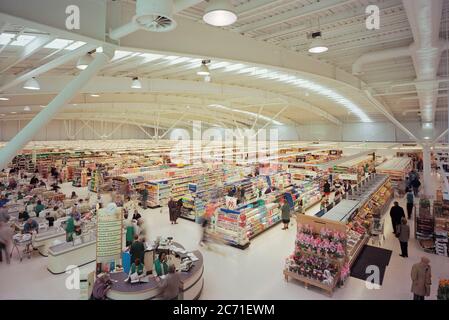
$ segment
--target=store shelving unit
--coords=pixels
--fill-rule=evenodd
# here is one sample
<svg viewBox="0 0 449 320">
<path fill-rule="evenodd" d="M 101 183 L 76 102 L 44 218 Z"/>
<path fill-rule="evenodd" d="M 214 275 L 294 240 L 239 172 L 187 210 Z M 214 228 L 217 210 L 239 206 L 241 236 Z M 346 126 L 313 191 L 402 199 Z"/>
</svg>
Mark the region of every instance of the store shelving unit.
<svg viewBox="0 0 449 320">
<path fill-rule="evenodd" d="M 370 169 L 374 169 L 374 165 L 373 156 L 362 156 L 347 161 L 334 166 L 333 166 L 332 170 L 334 179 L 347 180 L 357 181 L 357 182 L 361 181 L 364 174 L 364 168 L 367 163 Z"/>
<path fill-rule="evenodd" d="M 410 158 L 406 157 L 398 158 L 400 157 L 395 157 L 388 160 L 380 165 L 376 167 L 376 172 L 383 174 L 389 174 L 392 184 L 395 189 L 404 191 L 404 184 L 407 173 L 412 169 L 412 162 Z"/>
</svg>

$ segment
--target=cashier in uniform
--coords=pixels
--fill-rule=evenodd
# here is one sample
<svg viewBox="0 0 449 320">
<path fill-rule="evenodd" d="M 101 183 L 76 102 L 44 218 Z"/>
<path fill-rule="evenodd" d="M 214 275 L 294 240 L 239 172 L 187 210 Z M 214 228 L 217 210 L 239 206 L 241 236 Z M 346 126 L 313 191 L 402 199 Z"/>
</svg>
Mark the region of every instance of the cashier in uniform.
<svg viewBox="0 0 449 320">
<path fill-rule="evenodd" d="M 66 241 L 68 242 L 73 241 L 73 235 L 75 231 L 75 221 L 73 217 L 73 215 L 70 215 L 66 223 L 65 232 L 66 230 Z"/>
<path fill-rule="evenodd" d="M 158 259 L 155 260 L 154 264 L 154 268 L 157 276 L 167 275 L 168 271 L 167 256 L 165 252 L 160 252 L 159 255 Z"/>
<path fill-rule="evenodd" d="M 139 276 L 144 274 L 144 265 L 139 258 L 136 258 L 134 262 L 132 264 L 130 268 L 129 276 L 130 275 L 137 273 Z"/>
</svg>

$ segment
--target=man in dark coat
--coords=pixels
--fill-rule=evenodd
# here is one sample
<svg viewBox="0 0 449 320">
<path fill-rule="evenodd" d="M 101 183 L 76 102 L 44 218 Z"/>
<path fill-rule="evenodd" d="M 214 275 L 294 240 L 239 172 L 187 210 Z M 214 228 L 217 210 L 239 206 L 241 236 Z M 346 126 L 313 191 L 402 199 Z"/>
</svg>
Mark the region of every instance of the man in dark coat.
<svg viewBox="0 0 449 320">
<path fill-rule="evenodd" d="M 391 221 L 392 219 L 393 233 L 395 233 L 396 235 L 397 227 L 401 222 L 401 219 L 406 216 L 405 215 L 403 208 L 398 205 L 400 204 L 396 201 L 395 201 L 393 206 L 390 211 Z"/>
</svg>

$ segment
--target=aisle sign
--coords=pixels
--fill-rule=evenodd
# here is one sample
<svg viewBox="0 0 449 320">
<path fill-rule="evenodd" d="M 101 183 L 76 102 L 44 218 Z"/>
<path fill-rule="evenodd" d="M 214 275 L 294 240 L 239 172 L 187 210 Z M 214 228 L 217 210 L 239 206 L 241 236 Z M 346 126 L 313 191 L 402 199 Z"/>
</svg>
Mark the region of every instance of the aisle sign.
<svg viewBox="0 0 449 320">
<path fill-rule="evenodd" d="M 197 184 L 191 183 L 189 183 L 188 186 L 189 191 L 193 192 L 197 192 Z"/>
<path fill-rule="evenodd" d="M 97 220 L 97 228 L 96 257 L 97 263 L 109 263 L 119 259 L 122 251 L 122 235 L 123 231 L 122 224 L 122 210 L 113 203 L 110 203 L 107 207 L 98 211 Z"/>
</svg>

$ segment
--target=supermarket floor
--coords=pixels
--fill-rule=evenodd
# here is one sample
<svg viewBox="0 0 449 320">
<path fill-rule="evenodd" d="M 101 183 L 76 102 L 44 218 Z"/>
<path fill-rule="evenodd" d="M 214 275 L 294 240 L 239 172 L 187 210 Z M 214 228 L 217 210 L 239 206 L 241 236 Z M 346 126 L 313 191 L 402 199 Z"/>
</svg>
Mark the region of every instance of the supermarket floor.
<svg viewBox="0 0 449 320">
<path fill-rule="evenodd" d="M 199 249 L 204 253 L 205 263 L 205 284 L 201 299 L 330 299 L 318 290 L 312 288 L 306 289 L 296 281 L 285 282 L 282 274 L 285 258 L 293 252 L 296 229 L 294 225 L 284 232 L 279 225 L 253 239 L 249 249 L 241 250 L 225 246 L 216 246 L 211 250 Z M 424 253 L 413 238 L 409 243 L 409 259 L 399 257 L 399 243 L 392 233 L 391 223 L 387 216 L 385 235 L 386 239 L 382 246 L 393 251 L 390 263 L 387 268 L 382 288 L 376 290 L 367 288 L 364 281 L 353 278 L 349 278 L 344 287 L 336 290 L 332 299 L 411 299 L 410 286 L 410 271 L 413 264 L 419 260 L 421 256 L 426 256 L 431 260 L 433 284 L 431 290 L 431 300 L 436 298 L 437 285 L 440 278 L 449 278 L 449 258 Z M 66 275 L 53 275 L 46 270 L 47 259 L 35 253 L 31 260 L 26 259 L 20 262 L 15 257 L 10 265 L 0 264 L 0 299 L 78 299 L 79 295 L 78 290 L 67 290 L 65 284 Z M 188 249 L 197 249 L 201 230 L 195 223 L 180 219 L 177 225 L 170 225 L 167 209 L 149 209 L 142 213 L 151 238 L 161 235 L 173 237 Z M 86 270 L 94 270 L 93 263 L 82 268 Z M 82 196 L 87 190 L 76 189 Z M 63 189 L 67 194 L 72 188 L 68 187 Z M 400 199 L 400 204 L 405 207 L 404 200 Z M 319 210 L 314 207 L 310 210 Z"/>
</svg>

